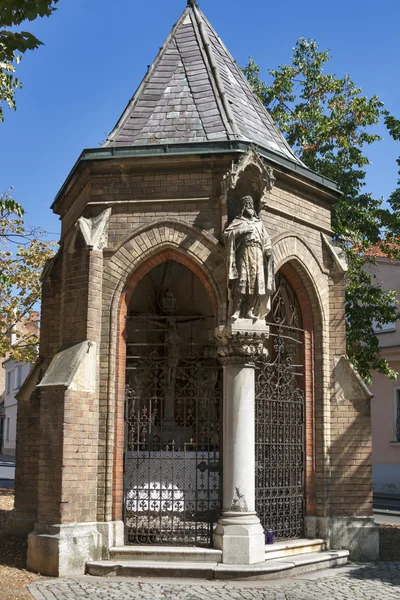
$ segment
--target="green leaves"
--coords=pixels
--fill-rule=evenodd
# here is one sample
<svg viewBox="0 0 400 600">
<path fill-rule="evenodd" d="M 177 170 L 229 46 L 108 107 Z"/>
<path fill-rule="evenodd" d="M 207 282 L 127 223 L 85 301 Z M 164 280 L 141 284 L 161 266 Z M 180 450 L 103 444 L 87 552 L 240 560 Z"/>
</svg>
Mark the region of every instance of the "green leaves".
<svg viewBox="0 0 400 600">
<path fill-rule="evenodd" d="M 381 198 L 377 199 L 365 191 L 366 167 L 369 163 L 366 148 L 381 140 L 374 128 L 383 120 L 394 139 L 400 140 L 400 121 L 383 109 L 383 104 L 376 95 L 366 98 L 347 73 L 342 78 L 326 71 L 331 56 L 327 50 L 321 52 L 315 40 L 301 38 L 296 43 L 290 63 L 268 71 L 273 81 L 268 85 L 260 79 L 259 68 L 252 57 L 243 70 L 251 85 L 285 136 L 294 151 L 309 168 L 336 182 L 343 194 L 334 207 L 332 215 L 332 227 L 336 240 L 346 253 L 349 264 L 346 293 L 347 353 L 365 381 L 370 382 L 370 371 L 376 369 L 392 378 L 396 375 L 380 354 L 378 338 L 373 333 L 372 322 L 388 323 L 400 318 L 393 292 L 385 292 L 371 281 L 367 266 L 374 261 L 370 256 L 370 249 L 377 245 L 392 257 L 400 258 L 400 254 L 397 243 L 400 235 L 400 185 L 388 199 L 390 210 L 384 206 Z"/>
<path fill-rule="evenodd" d="M 6 30 L 0 30 L 0 55 L 2 59 L 11 62 L 15 61 L 19 62 L 19 59 L 15 53 L 19 52 L 23 53 L 27 50 L 33 50 L 43 44 L 34 35 L 24 31 L 22 32 L 13 32 Z"/>
<path fill-rule="evenodd" d="M 9 189 L 0 197 L 0 217 L 3 217 L 9 214 L 14 214 L 21 218 L 23 217 L 24 211 L 23 207 L 11 198 Z"/>
<path fill-rule="evenodd" d="M 22 84 L 15 75 L 16 67 L 20 61 L 22 54 L 29 50 L 34 50 L 43 44 L 34 35 L 26 31 L 15 31 L 15 27 L 20 25 L 26 20 L 31 21 L 38 17 L 50 16 L 55 9 L 58 0 L 0 0 L 0 122 L 4 120 L 4 104 L 15 111 L 15 90 L 22 88 Z"/>
<path fill-rule="evenodd" d="M 58 3 L 58 0 L 0 0 L 0 26 L 7 26 L 9 27 L 19 25 L 26 20 L 32 21 L 38 17 L 50 16 L 56 9 L 55 5 Z"/>
<path fill-rule="evenodd" d="M 386 110 L 383 111 L 384 118 L 384 122 L 393 139 L 399 141 L 400 139 L 400 120 L 394 117 Z"/>
<path fill-rule="evenodd" d="M 38 227 L 29 227 L 23 219 L 23 210 L 7 193 L 0 198 L 0 308 L 0 357 L 13 356 L 16 360 L 27 361 L 35 360 L 37 351 L 38 338 L 36 333 L 21 327 L 21 323 L 25 322 L 40 300 L 41 290 L 41 283 L 40 278 L 45 262 L 54 255 L 54 243 L 45 240 L 45 231 Z M 11 334 L 18 342 L 11 345 Z"/>
</svg>

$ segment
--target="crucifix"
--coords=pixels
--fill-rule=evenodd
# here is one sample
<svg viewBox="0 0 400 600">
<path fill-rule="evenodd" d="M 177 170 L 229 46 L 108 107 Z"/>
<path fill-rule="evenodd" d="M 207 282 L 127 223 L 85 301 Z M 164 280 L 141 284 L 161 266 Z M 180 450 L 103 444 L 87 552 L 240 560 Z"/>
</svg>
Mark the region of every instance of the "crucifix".
<svg viewBox="0 0 400 600">
<path fill-rule="evenodd" d="M 189 323 L 195 323 L 200 324 L 204 323 L 206 317 L 202 315 L 175 315 L 177 303 L 173 292 L 166 290 L 159 304 L 161 309 L 165 314 L 160 316 L 156 315 L 135 315 L 127 318 L 131 320 L 140 320 L 150 323 L 165 332 L 164 339 L 165 354 L 164 375 L 164 404 L 163 425 L 167 433 L 175 427 L 175 393 L 177 369 L 180 360 L 182 356 L 182 348 L 185 344 L 179 331 L 178 326 Z"/>
</svg>

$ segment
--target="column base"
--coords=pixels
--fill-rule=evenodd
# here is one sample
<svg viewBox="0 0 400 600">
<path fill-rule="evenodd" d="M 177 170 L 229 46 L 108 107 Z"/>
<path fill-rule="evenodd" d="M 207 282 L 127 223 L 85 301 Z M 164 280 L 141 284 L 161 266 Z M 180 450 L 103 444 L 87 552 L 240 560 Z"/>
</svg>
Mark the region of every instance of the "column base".
<svg viewBox="0 0 400 600">
<path fill-rule="evenodd" d="M 86 561 L 108 559 L 109 547 L 124 544 L 124 523 L 119 521 L 105 523 L 90 523 L 56 524 L 36 523 L 33 532 L 28 535 L 28 547 L 27 568 L 46 576 L 61 577 L 85 574 Z"/>
<path fill-rule="evenodd" d="M 359 562 L 373 562 L 379 560 L 379 528 L 375 523 L 373 517 L 344 517 L 337 516 L 333 517 L 306 517 L 305 522 L 306 536 L 311 539 L 317 537 L 324 538 L 330 550 L 347 549 L 350 553 L 348 559 Z"/>
<path fill-rule="evenodd" d="M 222 563 L 227 564 L 234 564 L 249 565 L 264 562 L 265 558 L 265 539 L 263 530 L 260 522 L 255 513 L 224 512 L 219 521 L 214 534 L 214 544 L 215 548 L 222 550 Z"/>
</svg>

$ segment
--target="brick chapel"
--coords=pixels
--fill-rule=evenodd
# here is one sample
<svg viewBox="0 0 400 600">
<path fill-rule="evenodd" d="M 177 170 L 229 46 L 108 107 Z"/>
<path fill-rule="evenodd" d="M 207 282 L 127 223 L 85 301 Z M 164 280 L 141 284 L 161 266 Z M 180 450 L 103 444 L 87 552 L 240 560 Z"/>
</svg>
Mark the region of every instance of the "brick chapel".
<svg viewBox="0 0 400 600">
<path fill-rule="evenodd" d="M 332 241 L 331 210 L 340 193 L 335 183 L 309 170 L 293 153 L 195 0 L 189 2 L 106 142 L 100 148 L 84 150 L 51 206 L 61 221 L 60 250 L 44 269 L 39 360 L 19 394 L 15 512 L 9 530 L 28 536 L 28 568 L 46 575 L 61 576 L 94 572 L 111 559 L 138 561 L 144 557 L 183 563 L 188 560 L 215 563 L 214 576 L 238 573 L 252 565 L 264 569 L 266 538 L 294 545 L 300 540 L 357 560 L 376 560 L 378 553 L 378 534 L 372 518 L 370 393 L 346 358 L 344 299 L 346 265 Z"/>
</svg>

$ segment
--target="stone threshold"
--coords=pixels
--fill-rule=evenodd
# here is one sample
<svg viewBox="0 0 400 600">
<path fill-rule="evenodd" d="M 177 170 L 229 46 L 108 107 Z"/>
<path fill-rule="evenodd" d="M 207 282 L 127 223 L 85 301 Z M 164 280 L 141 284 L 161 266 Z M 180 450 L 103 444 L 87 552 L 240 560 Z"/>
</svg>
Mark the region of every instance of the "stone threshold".
<svg viewBox="0 0 400 600">
<path fill-rule="evenodd" d="M 86 573 L 93 576 L 114 577 L 176 577 L 224 580 L 240 579 L 251 580 L 264 580 L 292 576 L 317 570 L 341 566 L 347 564 L 349 553 L 346 549 L 334 551 L 313 552 L 303 555 L 292 556 L 290 560 L 286 558 L 272 559 L 261 563 L 250 565 L 233 565 L 214 562 L 186 562 L 131 560 L 88 561 L 86 565 Z"/>
<path fill-rule="evenodd" d="M 265 546 L 265 560 L 271 560 L 271 559 L 304 554 L 322 551 L 326 549 L 326 542 L 322 539 L 303 539 L 299 538 L 297 539 L 289 540 L 280 542 L 276 542 L 273 544 Z"/>
</svg>

